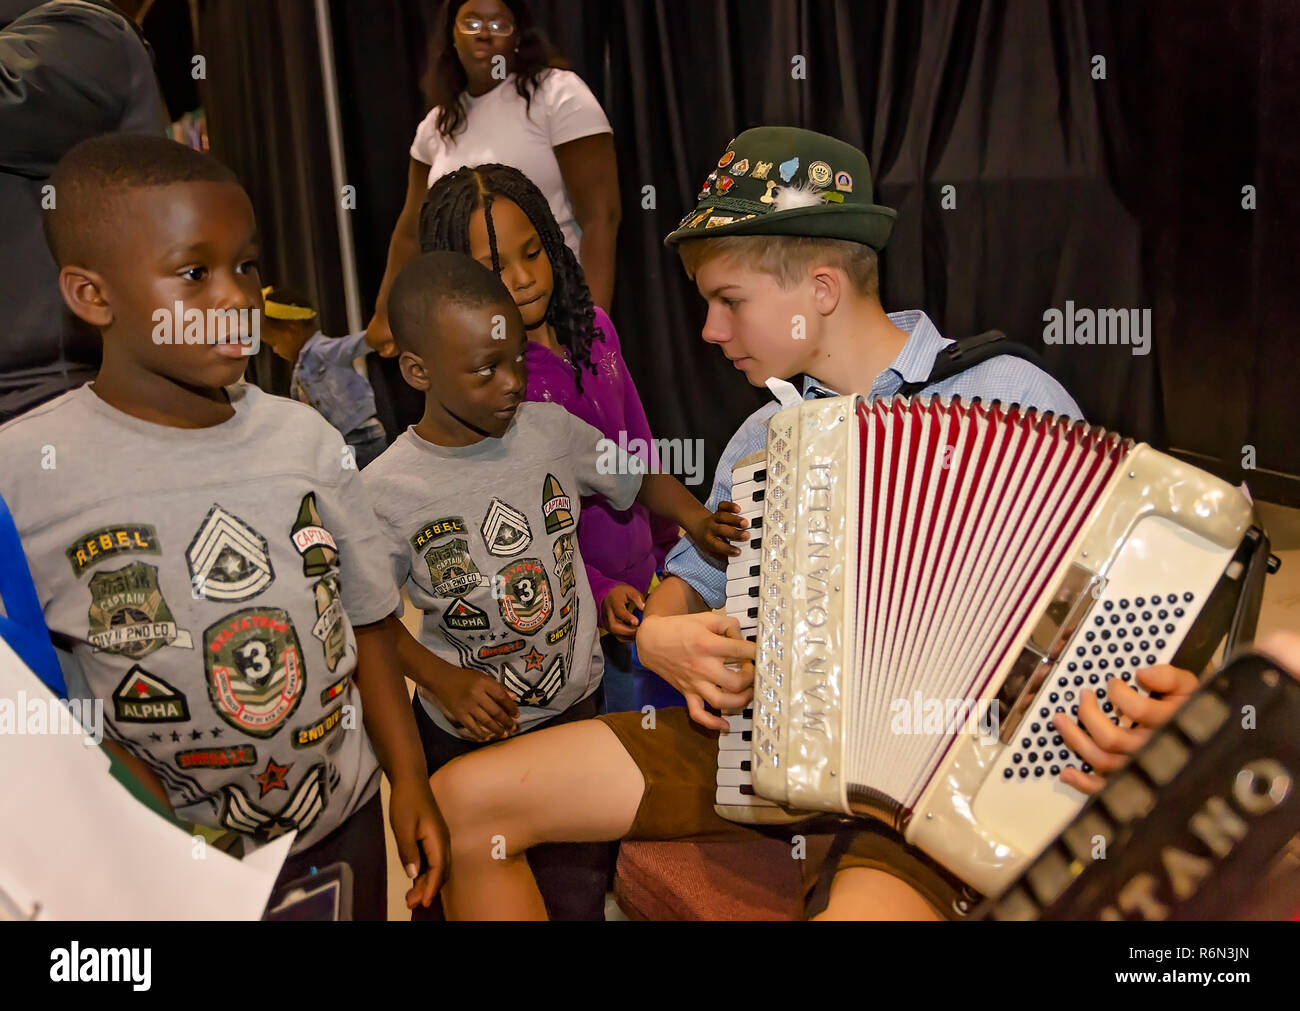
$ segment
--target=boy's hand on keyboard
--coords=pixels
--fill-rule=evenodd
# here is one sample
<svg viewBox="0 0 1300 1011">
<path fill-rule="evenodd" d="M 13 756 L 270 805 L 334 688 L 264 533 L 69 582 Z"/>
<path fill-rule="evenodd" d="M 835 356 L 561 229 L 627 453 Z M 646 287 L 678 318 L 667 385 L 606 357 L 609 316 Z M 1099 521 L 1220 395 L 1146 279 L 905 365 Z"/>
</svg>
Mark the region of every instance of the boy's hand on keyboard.
<svg viewBox="0 0 1300 1011">
<path fill-rule="evenodd" d="M 1197 687 L 1198 679 L 1192 672 L 1162 664 L 1138 670 L 1136 679 L 1149 691 L 1160 693 L 1159 698 L 1144 695 L 1118 678 L 1111 678 L 1106 685 L 1107 695 L 1121 719 L 1117 727 L 1101 708 L 1093 690 L 1080 691 L 1078 723 L 1062 712 L 1053 716 L 1053 724 L 1066 745 L 1094 769 L 1096 773 L 1085 773 L 1076 768 L 1066 768 L 1059 774 L 1062 782 L 1088 794 L 1096 793 L 1105 783 L 1103 776 L 1117 770 L 1145 743 L 1153 731 L 1167 721 Z"/>
<path fill-rule="evenodd" d="M 452 720 L 464 727 L 480 742 L 506 737 L 518 728 L 517 697 L 492 677 L 480 672 L 463 668 L 450 668 L 441 675 L 434 692 Z"/>
<path fill-rule="evenodd" d="M 740 549 L 731 542 L 748 540 L 750 535 L 746 530 L 750 522 L 740 515 L 740 506 L 732 502 L 721 502 L 716 512 L 704 515 L 697 529 L 688 531 L 692 540 L 700 550 L 722 561 L 740 554 Z"/>
<path fill-rule="evenodd" d="M 604 628 L 626 643 L 635 640 L 639 621 L 633 611 L 644 609 L 645 603 L 644 596 L 629 584 L 618 584 L 608 591 L 601 605 L 601 622 Z"/>
<path fill-rule="evenodd" d="M 651 615 L 644 618 L 637 636 L 639 661 L 670 683 L 686 698 L 689 714 L 694 721 L 705 727 L 726 731 L 730 726 L 725 718 L 707 713 L 705 703 L 718 710 L 742 708 L 751 699 L 756 645 L 741 638 L 739 622 L 734 618 L 712 612 L 698 612 L 684 615 Z"/>
</svg>

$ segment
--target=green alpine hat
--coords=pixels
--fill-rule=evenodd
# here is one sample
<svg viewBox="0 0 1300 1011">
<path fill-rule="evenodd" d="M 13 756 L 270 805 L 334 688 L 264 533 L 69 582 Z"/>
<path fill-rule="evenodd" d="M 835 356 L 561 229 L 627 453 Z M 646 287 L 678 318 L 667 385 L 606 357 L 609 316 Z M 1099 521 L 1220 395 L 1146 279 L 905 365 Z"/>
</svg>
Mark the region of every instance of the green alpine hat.
<svg viewBox="0 0 1300 1011">
<path fill-rule="evenodd" d="M 885 246 L 897 213 L 893 209 L 873 203 L 872 173 L 866 156 L 852 145 L 823 134 L 791 127 L 761 127 L 747 130 L 732 141 L 705 182 L 696 206 L 664 241 L 669 246 L 686 239 L 732 235 L 779 235 L 843 239 L 859 242 L 878 250 Z"/>
</svg>

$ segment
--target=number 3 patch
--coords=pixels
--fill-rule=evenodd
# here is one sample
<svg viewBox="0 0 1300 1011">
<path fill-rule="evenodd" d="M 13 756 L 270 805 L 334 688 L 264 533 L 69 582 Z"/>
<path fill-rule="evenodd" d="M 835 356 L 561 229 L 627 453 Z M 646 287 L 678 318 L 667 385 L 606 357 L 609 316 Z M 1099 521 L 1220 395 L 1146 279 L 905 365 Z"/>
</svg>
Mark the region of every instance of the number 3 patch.
<svg viewBox="0 0 1300 1011">
<path fill-rule="evenodd" d="M 502 618 L 510 628 L 529 636 L 541 629 L 550 618 L 553 610 L 553 598 L 545 567 L 539 559 L 525 558 L 508 565 L 498 572 L 495 582 L 499 594 L 498 604 Z"/>
<path fill-rule="evenodd" d="M 306 675 L 298 637 L 286 611 L 275 608 L 251 608 L 230 615 L 208 628 L 204 634 L 204 648 L 209 696 L 219 715 L 231 726 L 251 736 L 265 739 L 275 735 L 301 701 Z"/>
</svg>

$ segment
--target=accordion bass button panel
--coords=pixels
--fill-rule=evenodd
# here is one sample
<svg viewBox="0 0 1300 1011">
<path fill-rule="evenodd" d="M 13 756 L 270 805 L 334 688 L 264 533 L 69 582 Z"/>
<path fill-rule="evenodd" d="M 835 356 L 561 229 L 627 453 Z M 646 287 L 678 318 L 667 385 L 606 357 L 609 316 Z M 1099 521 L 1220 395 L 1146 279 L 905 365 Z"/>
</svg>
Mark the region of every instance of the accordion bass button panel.
<svg viewBox="0 0 1300 1011">
<path fill-rule="evenodd" d="M 973 802 L 974 821 L 998 827 L 997 834 L 1022 854 L 1034 854 L 1076 814 L 1085 797 L 1059 781 L 1059 771 L 1069 766 L 1092 771 L 1058 736 L 1050 723 L 1055 716 L 1076 719 L 1085 692 L 1093 691 L 1104 714 L 1115 724 L 1119 717 L 1108 697 L 1110 683 L 1119 680 L 1145 694 L 1135 675 L 1144 667 L 1171 661 L 1233 553 L 1162 516 L 1151 515 L 1137 521 L 1109 568 L 1104 590 L 1092 604 L 1037 695 L 1017 732 L 1001 753 Z"/>
</svg>

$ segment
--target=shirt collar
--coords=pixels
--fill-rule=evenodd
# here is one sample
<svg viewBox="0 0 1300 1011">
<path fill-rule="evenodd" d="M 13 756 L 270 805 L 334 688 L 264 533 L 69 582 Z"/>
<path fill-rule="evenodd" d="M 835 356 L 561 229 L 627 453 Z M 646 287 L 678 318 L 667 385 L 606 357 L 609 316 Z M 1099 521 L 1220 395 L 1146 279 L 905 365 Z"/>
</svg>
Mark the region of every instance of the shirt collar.
<svg viewBox="0 0 1300 1011">
<path fill-rule="evenodd" d="M 889 321 L 909 335 L 908 340 L 890 365 L 873 380 L 871 392 L 873 396 L 887 395 L 897 391 L 904 383 L 922 381 L 929 377 L 939 350 L 953 342 L 943 337 L 925 312 L 920 310 L 908 310 L 888 314 Z M 840 395 L 812 377 L 804 375 L 802 388 L 804 399 L 833 397 Z"/>
</svg>

